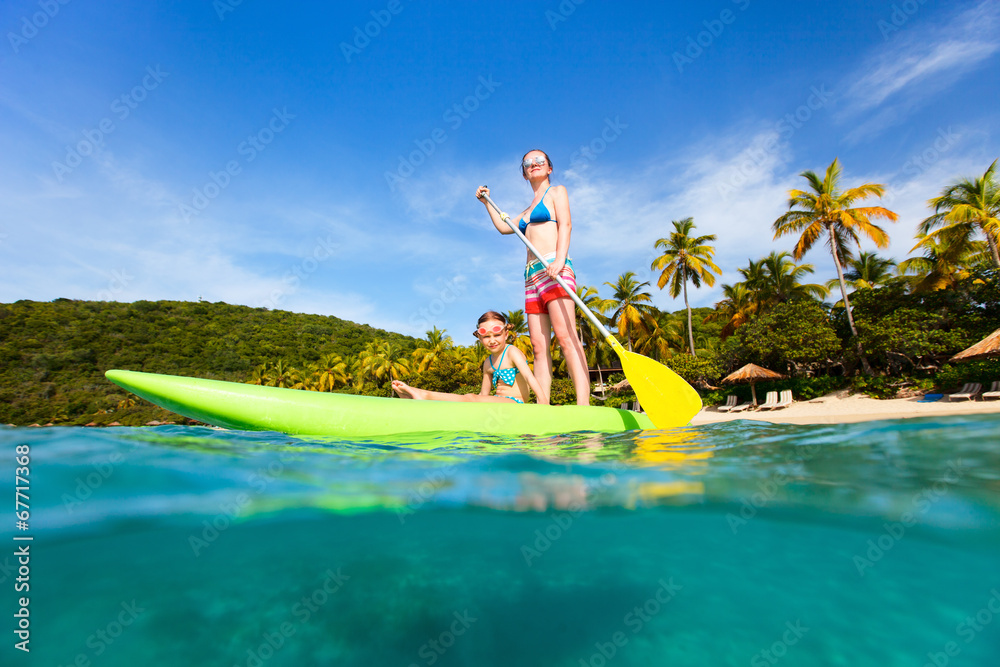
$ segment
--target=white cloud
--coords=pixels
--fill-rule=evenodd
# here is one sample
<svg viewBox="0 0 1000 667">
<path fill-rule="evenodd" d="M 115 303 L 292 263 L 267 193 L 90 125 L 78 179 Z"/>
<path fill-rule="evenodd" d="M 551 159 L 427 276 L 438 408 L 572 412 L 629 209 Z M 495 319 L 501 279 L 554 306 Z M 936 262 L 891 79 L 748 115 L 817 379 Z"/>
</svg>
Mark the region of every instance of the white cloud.
<svg viewBox="0 0 1000 667">
<path fill-rule="evenodd" d="M 872 53 L 857 71 L 848 76 L 841 121 L 858 125 L 845 138 L 850 143 L 856 143 L 902 121 L 926 101 L 936 97 L 944 90 L 957 84 L 962 76 L 971 72 L 1000 50 L 1000 39 L 996 31 L 1000 8 L 993 0 L 987 0 L 976 6 L 959 14 L 944 24 L 904 25 L 899 34 L 891 32 L 888 44 Z M 868 114 L 859 124 L 857 117 Z"/>
</svg>

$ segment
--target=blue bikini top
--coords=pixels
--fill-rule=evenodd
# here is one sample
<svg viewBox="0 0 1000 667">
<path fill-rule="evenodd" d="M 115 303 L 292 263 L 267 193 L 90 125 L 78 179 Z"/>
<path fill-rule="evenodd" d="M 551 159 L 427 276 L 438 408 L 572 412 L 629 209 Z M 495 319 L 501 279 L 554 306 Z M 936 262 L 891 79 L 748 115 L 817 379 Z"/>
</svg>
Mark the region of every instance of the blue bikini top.
<svg viewBox="0 0 1000 667">
<path fill-rule="evenodd" d="M 507 386 L 513 386 L 519 372 L 517 368 L 513 367 L 505 369 L 498 369 L 497 366 L 502 365 L 506 351 L 510 346 L 506 345 L 496 366 L 493 364 L 491 355 L 489 359 L 493 369 L 492 380 L 492 389 L 495 390 L 499 379 L 503 381 Z"/>
<path fill-rule="evenodd" d="M 555 221 L 544 204 L 544 198 L 551 187 L 551 185 L 546 190 L 539 202 L 532 210 L 529 215 L 529 218 L 526 222 L 523 217 L 519 222 L 519 229 L 523 234 L 526 230 L 528 224 Z"/>
</svg>

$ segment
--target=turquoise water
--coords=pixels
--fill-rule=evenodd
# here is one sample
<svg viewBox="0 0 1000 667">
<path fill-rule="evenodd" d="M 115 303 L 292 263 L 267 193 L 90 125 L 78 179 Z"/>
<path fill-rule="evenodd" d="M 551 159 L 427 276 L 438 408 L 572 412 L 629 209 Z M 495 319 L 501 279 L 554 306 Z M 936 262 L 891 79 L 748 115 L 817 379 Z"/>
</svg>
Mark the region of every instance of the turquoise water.
<svg viewBox="0 0 1000 667">
<path fill-rule="evenodd" d="M 0 429 L 1 478 L 14 496 L 15 446 L 30 448 L 29 530 L 16 530 L 14 515 L 0 523 L 0 610 L 6 622 L 2 664 L 123 666 L 434 665 L 601 667 L 605 665 L 1000 665 L 1000 420 L 989 416 L 809 427 L 740 422 L 660 432 L 520 438 L 447 434 L 358 442 L 189 427 Z M 30 595 L 30 655 L 14 649 L 19 596 Z M 17 546 L 30 544 L 29 593 L 15 593 Z"/>
</svg>

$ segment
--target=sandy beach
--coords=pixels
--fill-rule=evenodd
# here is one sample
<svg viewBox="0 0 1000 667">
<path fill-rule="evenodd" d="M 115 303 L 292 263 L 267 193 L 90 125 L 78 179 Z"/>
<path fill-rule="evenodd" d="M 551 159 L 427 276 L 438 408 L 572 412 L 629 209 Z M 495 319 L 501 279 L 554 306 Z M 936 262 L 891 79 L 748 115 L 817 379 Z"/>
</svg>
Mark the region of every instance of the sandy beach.
<svg viewBox="0 0 1000 667">
<path fill-rule="evenodd" d="M 862 394 L 847 395 L 846 389 L 807 401 L 796 401 L 787 408 L 776 410 L 751 410 L 735 413 L 719 412 L 716 406 L 703 408 L 692 420 L 691 425 L 697 425 L 745 419 L 778 423 L 801 424 L 821 424 L 844 423 L 875 420 L 979 414 L 991 414 L 1000 415 L 1000 400 L 979 401 L 950 401 L 947 396 L 935 402 L 922 402 L 917 398 L 877 400 Z"/>
</svg>

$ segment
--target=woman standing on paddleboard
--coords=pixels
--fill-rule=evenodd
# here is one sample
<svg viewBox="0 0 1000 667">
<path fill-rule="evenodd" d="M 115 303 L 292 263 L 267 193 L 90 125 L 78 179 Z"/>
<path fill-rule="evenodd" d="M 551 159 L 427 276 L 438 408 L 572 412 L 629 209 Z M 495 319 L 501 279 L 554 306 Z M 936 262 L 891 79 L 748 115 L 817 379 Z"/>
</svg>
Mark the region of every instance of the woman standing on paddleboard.
<svg viewBox="0 0 1000 667">
<path fill-rule="evenodd" d="M 589 373 L 583 348 L 576 334 L 574 303 L 554 279 L 558 274 L 572 290 L 577 287 L 571 259 L 568 255 L 572 225 L 567 190 L 563 185 L 551 186 L 549 179 L 553 166 L 547 154 L 540 150 L 530 150 L 522 159 L 522 174 L 533 190 L 533 200 L 517 222 L 521 231 L 550 264 L 546 267 L 528 251 L 525 273 L 525 311 L 534 354 L 534 374 L 546 394 L 551 394 L 552 364 L 549 342 L 553 331 L 563 352 L 579 405 L 589 405 Z M 483 195 L 489 196 L 488 186 L 481 186 L 476 193 L 485 206 L 496 229 L 502 234 L 513 234 L 512 230 L 487 203 Z"/>
</svg>

